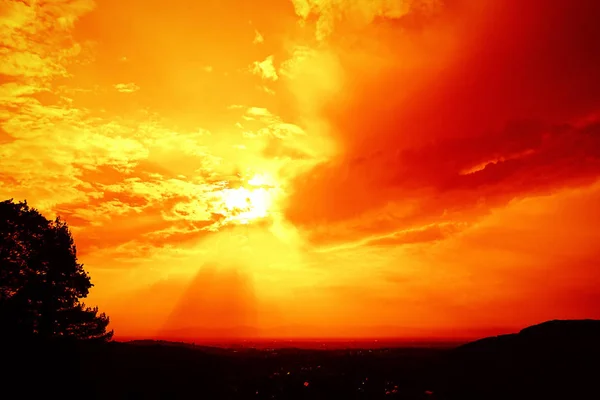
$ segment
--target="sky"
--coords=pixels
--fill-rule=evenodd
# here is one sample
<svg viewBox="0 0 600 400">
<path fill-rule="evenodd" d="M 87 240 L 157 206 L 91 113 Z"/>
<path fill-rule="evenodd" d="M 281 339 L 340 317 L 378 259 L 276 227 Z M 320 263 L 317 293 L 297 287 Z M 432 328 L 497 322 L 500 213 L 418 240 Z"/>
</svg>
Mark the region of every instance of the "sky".
<svg viewBox="0 0 600 400">
<path fill-rule="evenodd" d="M 554 318 L 600 318 L 600 77 L 600 3 L 594 0 L 255 0 L 158 1 L 154 0 L 0 0 L 0 198 L 26 201 L 49 217 L 62 216 L 71 227 L 80 259 L 95 285 L 85 302 L 109 314 L 116 337 L 208 337 L 217 335 L 244 337 L 473 337 L 512 331 Z"/>
</svg>

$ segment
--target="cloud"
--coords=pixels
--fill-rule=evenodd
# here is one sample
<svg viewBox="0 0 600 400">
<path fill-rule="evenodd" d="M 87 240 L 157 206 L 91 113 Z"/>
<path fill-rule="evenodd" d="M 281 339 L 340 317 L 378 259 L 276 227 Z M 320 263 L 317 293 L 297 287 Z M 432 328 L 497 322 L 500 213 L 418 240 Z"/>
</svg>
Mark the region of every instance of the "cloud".
<svg viewBox="0 0 600 400">
<path fill-rule="evenodd" d="M 262 34 L 259 31 L 255 30 L 255 36 L 253 40 L 253 44 L 260 44 L 264 43 L 264 38 Z"/>
<path fill-rule="evenodd" d="M 134 83 L 130 82 L 131 83 L 123 83 L 115 84 L 114 87 L 118 92 L 123 93 L 132 93 L 137 92 L 141 88 Z"/>
<path fill-rule="evenodd" d="M 47 78 L 68 75 L 65 65 L 68 60 L 81 53 L 82 45 L 74 41 L 71 35 L 71 29 L 76 21 L 82 16 L 93 10 L 95 6 L 94 1 L 90 0 L 58 1 L 54 0 L 40 4 L 36 3 L 28 4 L 24 2 L 10 0 L 4 3 L 5 8 L 0 19 L 0 39 L 3 49 L 0 53 L 0 73 L 6 75 L 18 78 Z"/>
<path fill-rule="evenodd" d="M 252 119 L 255 117 L 261 117 L 269 119 L 273 118 L 273 116 L 270 111 L 269 112 L 266 108 L 258 107 L 249 107 L 246 113 L 248 115 L 244 118 L 250 119 Z"/>
<path fill-rule="evenodd" d="M 437 224 L 395 232 L 391 234 L 371 239 L 367 241 L 366 245 L 377 246 L 396 246 L 406 244 L 424 243 L 442 240 L 449 237 L 465 228 L 465 224 L 460 224 L 445 223 L 441 224 Z"/>
<path fill-rule="evenodd" d="M 294 139 L 298 136 L 302 136 L 306 134 L 302 128 L 294 124 L 284 122 L 279 116 L 273 115 L 270 111 L 265 108 L 255 107 L 249 107 L 242 118 L 249 122 L 260 122 L 257 124 L 253 124 L 254 129 L 244 132 L 245 137 L 272 137 L 282 139 Z M 293 143 L 293 145 L 298 145 L 298 143 Z"/>
<path fill-rule="evenodd" d="M 274 56 L 270 55 L 264 60 L 259 62 L 259 61 L 254 62 L 252 69 L 252 72 L 266 80 L 277 81 L 279 78 L 276 69 L 274 65 Z"/>
<path fill-rule="evenodd" d="M 394 216 L 395 227 L 382 227 L 383 232 L 416 228 L 448 218 L 456 222 L 470 222 L 511 200 L 591 183 L 600 172 L 597 125 L 593 122 L 580 123 L 581 119 L 600 110 L 600 86 L 593 72 L 600 64 L 599 49 L 583 36 L 583 28 L 598 31 L 591 15 L 598 15 L 597 4 L 588 1 L 559 8 L 539 1 L 524 3 L 497 2 L 481 8 L 466 4 L 459 8 L 450 7 L 436 18 L 416 27 L 404 24 L 373 24 L 362 31 L 363 36 L 377 35 L 379 47 L 356 47 L 350 50 L 345 43 L 334 44 L 344 79 L 321 108 L 338 153 L 295 181 L 286 216 L 321 243 L 328 241 L 320 228 L 327 226 L 332 242 L 343 230 L 354 231 L 357 239 L 364 234 L 361 229 L 374 216 L 388 213 Z M 377 60 L 393 56 L 370 71 L 361 57 Z M 510 30 L 515 20 L 521 21 L 519 31 Z M 547 41 L 560 38 L 560 45 L 550 47 Z M 470 18 L 468 27 L 457 24 Z M 493 17 L 494 25 L 486 24 Z"/>
<path fill-rule="evenodd" d="M 358 0 L 351 1 L 336 0 L 292 0 L 296 14 L 305 22 L 313 15 L 317 16 L 315 31 L 316 38 L 320 41 L 326 39 L 335 31 L 336 21 L 341 21 L 346 24 L 350 23 L 356 28 L 364 26 L 372 22 L 377 18 L 398 19 L 403 17 L 414 11 L 425 13 L 437 12 L 443 3 L 441 0 Z"/>
</svg>

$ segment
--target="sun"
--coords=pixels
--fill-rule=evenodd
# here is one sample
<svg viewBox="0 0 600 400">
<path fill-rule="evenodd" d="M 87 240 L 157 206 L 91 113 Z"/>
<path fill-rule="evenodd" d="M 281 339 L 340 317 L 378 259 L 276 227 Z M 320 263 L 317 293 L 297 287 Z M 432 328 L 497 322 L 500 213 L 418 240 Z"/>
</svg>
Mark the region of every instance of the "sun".
<svg viewBox="0 0 600 400">
<path fill-rule="evenodd" d="M 242 223 L 247 223 L 251 220 L 265 218 L 268 214 L 270 202 L 267 190 L 263 188 L 250 189 L 242 187 L 240 188 L 223 190 L 223 200 L 225 208 L 234 219 Z"/>
<path fill-rule="evenodd" d="M 257 174 L 247 181 L 247 187 L 231 188 L 224 189 L 220 191 L 222 203 L 223 213 L 228 221 L 243 224 L 247 224 L 252 221 L 267 218 L 272 210 L 273 203 L 277 188 L 266 176 Z"/>
</svg>

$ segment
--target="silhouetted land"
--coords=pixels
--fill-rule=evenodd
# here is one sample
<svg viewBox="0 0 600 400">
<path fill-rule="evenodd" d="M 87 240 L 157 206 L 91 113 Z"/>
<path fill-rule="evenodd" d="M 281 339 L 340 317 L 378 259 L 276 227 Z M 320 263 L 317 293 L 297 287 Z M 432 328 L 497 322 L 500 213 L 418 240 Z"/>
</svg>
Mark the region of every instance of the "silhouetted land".
<svg viewBox="0 0 600 400">
<path fill-rule="evenodd" d="M 355 349 L 317 350 L 286 348 L 282 349 L 218 348 L 149 341 L 119 342 L 52 341 L 20 343 L 3 343 L 2 364 L 9 370 L 2 374 L 2 398 L 29 398 L 34 395 L 42 396 L 59 395 L 55 398 L 108 399 L 142 398 L 251 399 L 590 399 L 600 398 L 600 321 L 553 321 L 527 328 L 516 334 L 488 338 L 454 348 Z"/>
<path fill-rule="evenodd" d="M 9 200 L 0 202 L 0 383 L 0 399 L 27 398 L 86 399 L 331 399 L 441 399 L 451 400 L 485 399 L 600 399 L 600 321 L 553 321 L 527 328 L 516 334 L 488 338 L 457 347 L 421 346 L 388 349 L 381 343 L 348 343 L 346 349 L 328 342 L 325 349 L 308 350 L 290 347 L 290 343 L 256 343 L 256 348 L 240 343 L 232 348 L 222 348 L 153 341 L 111 342 L 113 331 L 108 329 L 110 319 L 96 307 L 88 307 L 83 302 L 92 286 L 91 279 L 77 258 L 75 245 L 67 224 L 59 218 L 51 221 L 23 202 L 18 203 Z"/>
</svg>

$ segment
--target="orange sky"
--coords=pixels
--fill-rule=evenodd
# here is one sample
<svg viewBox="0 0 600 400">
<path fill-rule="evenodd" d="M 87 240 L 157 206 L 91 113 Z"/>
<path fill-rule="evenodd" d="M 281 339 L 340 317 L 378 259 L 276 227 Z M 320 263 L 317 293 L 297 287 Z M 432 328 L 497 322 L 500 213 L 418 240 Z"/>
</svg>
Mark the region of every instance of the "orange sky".
<svg viewBox="0 0 600 400">
<path fill-rule="evenodd" d="M 600 318 L 600 77 L 600 4 L 595 0 L 255 0 L 142 0 L 0 0 L 0 197 L 27 201 L 49 216 L 62 215 L 73 229 L 79 256 L 96 285 L 87 301 L 109 314 L 117 337 L 232 334 L 272 336 L 470 336 L 515 329 L 551 318 Z"/>
</svg>

